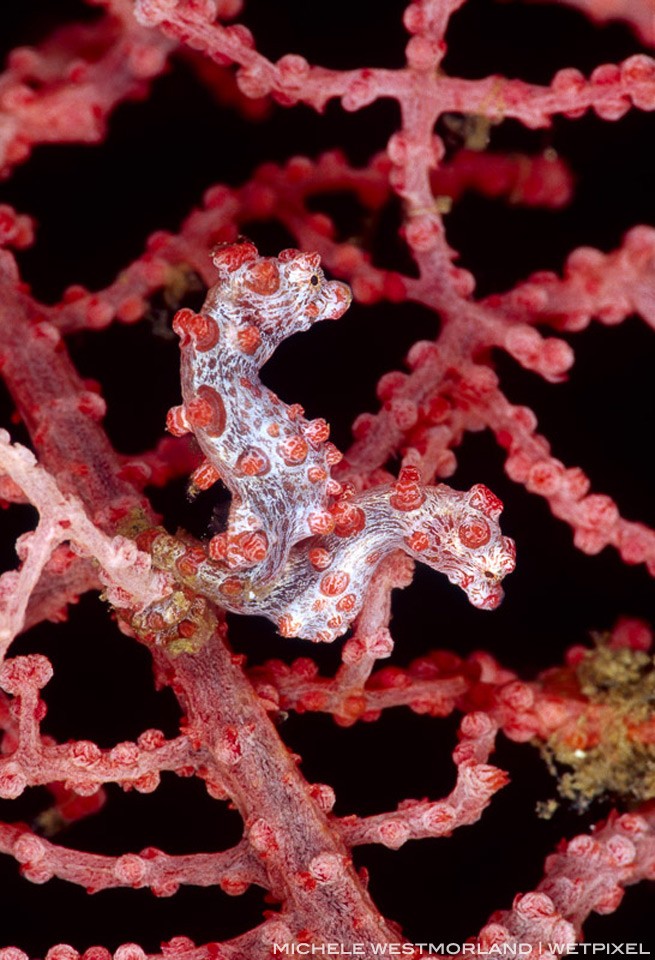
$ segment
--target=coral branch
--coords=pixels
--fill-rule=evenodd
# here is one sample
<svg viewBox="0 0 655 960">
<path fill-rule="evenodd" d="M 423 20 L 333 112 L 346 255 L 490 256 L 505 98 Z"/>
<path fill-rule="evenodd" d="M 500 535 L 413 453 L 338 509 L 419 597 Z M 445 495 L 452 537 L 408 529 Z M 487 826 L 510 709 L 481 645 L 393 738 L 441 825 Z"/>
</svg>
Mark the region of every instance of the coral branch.
<svg viewBox="0 0 655 960">
<path fill-rule="evenodd" d="M 111 538 L 98 529 L 88 518 L 81 503 L 73 496 L 65 497 L 50 476 L 36 462 L 32 453 L 23 447 L 11 445 L 5 431 L 0 436 L 0 465 L 38 509 L 41 519 L 37 529 L 21 538 L 19 553 L 23 562 L 19 572 L 4 574 L 0 581 L 3 620 L 0 630 L 0 650 L 3 655 L 23 626 L 29 599 L 56 547 L 63 542 L 69 542 L 84 555 L 95 558 L 101 569 L 100 576 L 106 586 L 107 594 L 117 606 L 145 607 L 170 592 L 169 580 L 150 569 L 150 558 L 138 551 L 132 541 L 120 536 Z"/>
<path fill-rule="evenodd" d="M 511 909 L 493 914 L 488 925 L 480 933 L 478 942 L 488 950 L 494 945 L 531 944 L 535 949 L 538 944 L 553 944 L 553 949 L 572 948 L 579 937 L 582 925 L 591 912 L 606 914 L 614 912 L 622 900 L 624 887 L 645 878 L 652 878 L 655 867 L 655 840 L 652 810 L 646 810 L 643 816 L 638 813 L 621 815 L 613 814 L 605 825 L 599 825 L 592 836 L 582 834 L 562 844 L 560 850 L 546 859 L 546 877 L 534 892 L 517 896 Z"/>
<path fill-rule="evenodd" d="M 264 864 L 272 894 L 285 904 L 288 913 L 281 915 L 292 926 L 282 940 L 289 939 L 300 930 L 310 930 L 315 939 L 348 944 L 360 939 L 375 943 L 384 942 L 393 934 L 360 885 L 343 843 L 330 828 L 327 811 L 320 806 L 326 794 L 319 790 L 315 800 L 238 665 L 230 655 L 218 634 L 194 656 L 182 655 L 173 664 L 174 681 L 187 711 L 189 732 L 205 744 L 210 744 L 217 768 L 243 818 L 250 844 Z M 296 824 L 292 832 L 286 828 L 291 819 Z"/>
<path fill-rule="evenodd" d="M 160 730 L 145 731 L 136 743 L 122 742 L 108 750 L 102 750 L 90 741 L 74 741 L 61 745 L 40 737 L 40 722 L 45 714 L 45 707 L 37 693 L 52 677 L 52 668 L 48 659 L 38 654 L 6 660 L 0 670 L 0 687 L 15 697 L 13 749 L 3 742 L 4 759 L 0 759 L 0 797 L 11 798 L 18 797 L 29 783 L 33 785 L 63 782 L 72 790 L 82 796 L 92 796 L 104 783 L 116 782 L 128 789 L 133 787 L 143 793 L 152 792 L 158 785 L 160 771 L 173 770 L 185 774 L 190 770 L 197 770 L 207 758 L 191 747 L 185 736 L 167 742 Z"/>
<path fill-rule="evenodd" d="M 458 770 L 456 785 L 444 800 L 435 802 L 412 800 L 403 801 L 396 811 L 362 818 L 346 817 L 339 824 L 341 833 L 348 846 L 370 843 L 379 843 L 396 850 L 408 840 L 449 835 L 459 826 L 472 824 L 478 820 L 496 792 L 508 782 L 506 773 L 486 762 L 494 746 L 496 727 L 485 713 L 469 713 L 460 727 L 460 742 L 453 755 Z"/>
<path fill-rule="evenodd" d="M 166 38 L 138 26 L 132 19 L 129 2 L 111 2 L 112 12 L 94 24 L 69 26 L 60 29 L 39 46 L 16 48 L 10 55 L 7 69 L 0 77 L 0 176 L 8 176 L 13 166 L 26 160 L 33 146 L 41 143 L 84 142 L 96 143 L 103 140 L 106 132 L 105 121 L 115 106 L 126 99 L 146 96 L 150 79 L 162 72 L 172 45 Z"/>
<path fill-rule="evenodd" d="M 15 408 L 10 417 L 35 452 L 0 433 L 0 504 L 21 523 L 24 504 L 37 508 L 38 522 L 15 546 L 20 566 L 0 576 L 0 799 L 11 802 L 33 787 L 47 786 L 55 804 L 25 824 L 0 823 L 0 846 L 35 884 L 57 876 L 91 892 L 129 886 L 169 897 L 184 883 L 240 895 L 254 883 L 266 891 L 264 921 L 230 940 L 197 946 L 184 936 L 167 941 L 152 960 L 264 960 L 303 944 L 326 953 L 422 955 L 377 908 L 350 856 L 357 845 L 379 843 L 395 851 L 409 840 L 442 837 L 479 819 L 509 776 L 490 762 L 498 733 L 538 750 L 559 780 L 559 794 L 580 810 L 609 795 L 618 808 L 590 834 L 567 839 L 546 862 L 543 882 L 494 916 L 467 948 L 549 944 L 546 960 L 575 942 L 589 913 L 614 911 L 626 885 L 655 876 L 653 663 L 650 632 L 641 621 L 624 620 L 590 647 L 570 649 L 563 665 L 525 674 L 506 669 L 487 651 L 464 657 L 432 649 L 408 665 L 377 666 L 392 654 L 392 592 L 411 584 L 417 560 L 446 575 L 479 610 L 496 608 L 515 559 L 514 543 L 499 530 L 502 503 L 482 483 L 488 465 L 476 464 L 471 490 L 460 492 L 440 483 L 457 469 L 456 449 L 470 432 L 489 429 L 507 454 L 507 476 L 548 500 L 553 515 L 573 527 L 575 546 L 589 555 L 612 545 L 626 564 L 643 563 L 655 575 L 655 531 L 621 517 L 612 499 L 594 492 L 584 470 L 557 461 L 531 410 L 511 404 L 493 360 L 498 349 L 553 386 L 566 378 L 576 358 L 570 340 L 594 319 L 611 326 L 635 313 L 655 329 L 655 230 L 635 225 L 609 254 L 584 246 L 569 255 L 561 276 L 539 271 L 507 292 L 476 299 L 474 273 L 458 265 L 448 213 L 467 192 L 547 211 L 548 218 L 573 198 L 576 158 L 562 159 L 545 142 L 531 155 L 488 150 L 491 127 L 508 118 L 536 130 L 593 112 L 604 121 L 655 108 L 655 61 L 642 52 L 584 74 L 561 69 L 546 86 L 498 75 L 451 76 L 445 54 L 459 0 L 414 0 L 403 11 L 405 64 L 330 70 L 289 51 L 273 62 L 240 22 L 241 0 L 89 0 L 103 9 L 85 25 L 67 25 L 33 47 L 14 50 L 0 79 L 0 175 L 7 178 L 37 144 L 100 143 L 117 105 L 146 95 L 174 52 L 182 58 L 181 76 L 248 120 L 271 116 L 265 135 L 285 137 L 263 155 L 286 160 L 260 164 L 241 187 L 214 185 L 176 231 L 152 233 L 142 254 L 101 291 L 70 285 L 58 303 L 42 304 L 23 280 L 33 269 L 34 225 L 20 183 L 13 199 L 28 212 L 0 203 L 0 369 Z M 67 606 L 88 590 L 101 590 L 121 631 L 151 654 L 157 688 L 168 687 L 184 713 L 176 737 L 148 728 L 138 738 L 56 741 L 41 731 L 52 664 L 37 649 L 42 629 L 20 641 L 22 657 L 5 655 L 28 627 L 66 620 Z M 336 816 L 333 786 L 306 781 L 276 726 L 287 711 L 328 713 L 344 728 L 402 706 L 432 719 L 461 712 L 452 792 L 438 799 L 410 799 L 373 816 Z M 356 321 L 344 316 L 352 298 L 362 311 L 376 303 L 390 324 L 405 302 L 424 307 L 425 335 L 377 385 L 378 411 L 357 416 L 345 457 L 330 442 L 327 422 L 283 401 L 262 381 L 262 369 L 284 340 L 324 319 L 341 319 L 334 333 L 356 337 Z M 201 780 L 211 800 L 226 802 L 242 818 L 243 838 L 231 850 L 170 855 L 154 848 L 112 857 L 56 845 L 43 837 L 102 807 L 105 783 L 151 795 L 164 771 Z M 81 343 L 112 324 L 153 320 L 160 333 L 168 310 L 181 343 L 181 403 L 168 414 L 169 438 L 139 437 L 140 456 L 114 450 L 103 428 L 103 385 L 79 377 L 63 338 Z M 398 119 L 384 149 L 355 167 L 338 150 L 310 159 L 288 156 L 287 128 L 274 107 L 306 106 L 333 119 L 373 105 L 391 99 Z M 253 667 L 229 646 L 227 612 L 269 618 L 282 636 L 332 643 L 352 629 L 341 648 Z M 598 20 L 621 15 L 646 39 L 653 34 L 642 0 L 570 0 Z M 245 125 L 234 138 L 227 125 L 218 151 L 204 129 L 185 152 L 210 157 L 228 183 L 238 178 L 223 162 L 237 152 Z M 229 516 L 209 533 L 199 516 L 220 481 L 230 495 Z M 155 491 L 165 519 L 156 515 L 143 491 L 189 475 L 190 510 L 175 515 L 176 487 Z M 268 243 L 287 232 L 298 248 L 263 257 L 242 229 Z M 142 947 L 123 942 L 113 960 L 148 960 Z M 45 960 L 79 960 L 78 945 L 58 944 Z M 260 655 L 256 637 L 239 635 L 239 649 Z M 401 250 L 389 242 L 388 225 L 398 216 Z M 91 947 L 83 960 L 111 960 L 107 949 Z M 109 331 L 104 342 L 132 342 L 129 331 Z M 6 948 L 0 960 L 27 960 L 21 950 Z M 339 193 L 353 208 L 341 223 Z M 367 151 L 357 120 L 357 155 Z M 337 363 L 331 383 L 343 392 Z M 325 280 L 320 259 L 337 279 Z"/>
<path fill-rule="evenodd" d="M 655 21 L 652 0 L 562 0 L 567 4 L 575 7 L 583 12 L 591 19 L 598 22 L 621 20 L 631 25 L 637 34 L 645 44 L 651 46 L 655 45 Z"/>
<path fill-rule="evenodd" d="M 11 854 L 21 865 L 21 873 L 30 881 L 41 884 L 54 877 L 82 886 L 90 893 L 117 887 L 150 888 L 156 896 L 173 896 L 181 885 L 217 886 L 230 895 L 242 894 L 252 883 L 264 883 L 263 871 L 244 842 L 230 850 L 214 853 L 170 856 L 150 846 L 137 854 L 124 854 L 120 856 L 103 856 L 57 846 L 19 826 L 0 824 L 0 852 Z"/>
</svg>

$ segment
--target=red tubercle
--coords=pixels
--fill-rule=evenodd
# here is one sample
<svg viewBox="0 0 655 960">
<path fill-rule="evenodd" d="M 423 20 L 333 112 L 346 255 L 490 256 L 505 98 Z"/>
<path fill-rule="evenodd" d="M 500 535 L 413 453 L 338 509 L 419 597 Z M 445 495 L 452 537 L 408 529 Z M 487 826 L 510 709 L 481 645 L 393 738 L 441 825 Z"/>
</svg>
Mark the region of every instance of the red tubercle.
<svg viewBox="0 0 655 960">
<path fill-rule="evenodd" d="M 227 577 L 220 583 L 219 591 L 222 596 L 229 599 L 237 599 L 243 595 L 245 588 L 243 581 L 236 577 Z"/>
<path fill-rule="evenodd" d="M 198 352 L 206 352 L 214 348 L 219 342 L 220 333 L 218 325 L 212 317 L 197 313 L 185 307 L 177 312 L 173 321 L 173 330 L 180 336 L 183 347 L 191 341 Z"/>
<path fill-rule="evenodd" d="M 390 497 L 390 503 L 393 508 L 402 512 L 417 510 L 425 500 L 425 495 L 421 485 L 420 475 L 417 469 L 411 466 L 406 466 L 401 469 L 398 479 L 392 486 Z"/>
<path fill-rule="evenodd" d="M 292 467 L 301 464 L 306 460 L 309 450 L 307 443 L 302 437 L 296 436 L 290 436 L 284 440 L 278 445 L 277 450 L 278 454 L 286 465 Z"/>
<path fill-rule="evenodd" d="M 338 600 L 336 604 L 336 609 L 342 612 L 348 613 L 354 610 L 357 602 L 357 598 L 355 594 L 350 593 L 345 595 Z"/>
<path fill-rule="evenodd" d="M 308 441 L 315 446 L 325 442 L 329 438 L 330 430 L 329 424 L 324 419 L 320 418 L 311 421 L 303 428 L 303 432 Z"/>
<path fill-rule="evenodd" d="M 212 259 L 215 266 L 230 273 L 234 272 L 246 263 L 257 260 L 258 252 L 254 244 L 248 241 L 234 243 L 226 242 L 218 244 L 212 252 Z"/>
<path fill-rule="evenodd" d="M 228 538 L 226 533 L 222 532 L 214 536 L 209 543 L 209 555 L 213 561 L 223 561 L 227 558 Z"/>
<path fill-rule="evenodd" d="M 254 292 L 264 296 L 272 296 L 278 291 L 280 284 L 280 275 L 275 261 L 271 258 L 259 260 L 251 266 L 244 282 L 247 287 Z"/>
<path fill-rule="evenodd" d="M 255 447 L 249 447 L 238 458 L 236 464 L 236 470 L 245 476 L 261 476 L 269 472 L 271 468 L 270 461 L 263 451 Z"/>
<path fill-rule="evenodd" d="M 138 549 L 150 554 L 157 538 L 161 536 L 164 531 L 158 527 L 151 527 L 149 529 L 139 532 L 135 541 Z"/>
<path fill-rule="evenodd" d="M 207 556 L 204 550 L 200 547 L 188 547 L 182 555 L 176 561 L 176 567 L 184 577 L 191 577 L 196 576 L 201 565 L 207 560 Z"/>
<path fill-rule="evenodd" d="M 335 522 L 334 518 L 330 512 L 325 510 L 311 512 L 307 519 L 307 525 L 309 530 L 312 534 L 324 536 L 330 534 L 335 528 Z"/>
<path fill-rule="evenodd" d="M 201 465 L 194 470 L 190 478 L 190 483 L 199 490 L 207 490 L 220 480 L 220 475 L 217 469 L 206 460 Z"/>
<path fill-rule="evenodd" d="M 503 504 L 501 500 L 486 487 L 481 484 L 477 484 L 472 488 L 469 500 L 471 506 L 480 510 L 487 517 L 492 520 L 496 520 L 503 510 Z"/>
<path fill-rule="evenodd" d="M 338 570 L 324 575 L 320 582 L 319 587 L 320 591 L 326 596 L 331 597 L 337 596 L 346 589 L 350 581 L 350 576 L 346 571 Z"/>
<path fill-rule="evenodd" d="M 491 532 L 487 523 L 483 520 L 472 520 L 461 525 L 458 529 L 458 535 L 460 540 L 464 546 L 474 549 L 478 548 L 489 542 L 491 536 Z"/>
<path fill-rule="evenodd" d="M 347 500 L 339 500 L 330 507 L 330 512 L 334 518 L 334 531 L 337 536 L 343 538 L 357 535 L 364 530 L 366 523 L 366 514 L 360 507 Z"/>
<path fill-rule="evenodd" d="M 210 437 L 219 437 L 225 429 L 226 423 L 226 412 L 224 403 L 219 393 L 209 385 L 203 385 L 198 388 L 196 396 L 185 406 L 186 417 L 193 426 L 203 429 Z"/>
<path fill-rule="evenodd" d="M 430 540 L 426 533 L 422 531 L 416 531 L 411 534 L 404 537 L 405 541 L 410 550 L 420 553 L 428 549 L 430 545 Z"/>
<path fill-rule="evenodd" d="M 310 483 L 318 483 L 326 480 L 328 475 L 324 468 L 318 467 L 313 466 L 308 469 L 307 474 Z"/>
<path fill-rule="evenodd" d="M 236 335 L 238 344 L 243 353 L 248 355 L 252 355 L 257 351 L 260 346 L 262 341 L 259 329 L 253 324 L 250 324 L 238 330 Z"/>
<path fill-rule="evenodd" d="M 260 562 L 265 558 L 268 552 L 268 539 L 264 531 L 256 531 L 251 533 L 244 533 L 233 538 L 235 542 L 235 549 L 242 555 L 245 560 L 253 563 Z"/>
<path fill-rule="evenodd" d="M 313 567 L 317 570 L 321 571 L 327 568 L 332 563 L 332 555 L 324 548 L 317 547 L 309 550 L 308 554 L 308 558 Z"/>
<path fill-rule="evenodd" d="M 177 406 L 170 409 L 167 414 L 166 421 L 166 430 L 175 437 L 181 437 L 190 432 L 190 424 L 188 420 L 183 406 Z"/>
<path fill-rule="evenodd" d="M 339 463 L 343 459 L 343 455 L 334 444 L 329 441 L 325 445 L 325 449 L 326 461 L 328 465 L 333 466 Z"/>
</svg>

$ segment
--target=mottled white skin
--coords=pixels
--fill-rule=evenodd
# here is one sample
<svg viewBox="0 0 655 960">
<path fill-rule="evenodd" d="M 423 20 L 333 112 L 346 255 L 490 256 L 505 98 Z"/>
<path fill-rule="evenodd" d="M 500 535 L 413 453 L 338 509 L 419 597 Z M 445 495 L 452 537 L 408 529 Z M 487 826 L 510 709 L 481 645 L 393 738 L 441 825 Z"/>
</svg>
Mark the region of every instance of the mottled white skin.
<svg viewBox="0 0 655 960">
<path fill-rule="evenodd" d="M 283 566 L 293 545 L 332 523 L 326 509 L 330 500 L 329 485 L 336 491 L 338 487 L 330 478 L 330 467 L 340 456 L 333 446 L 315 437 L 328 434 L 327 425 L 320 421 L 309 424 L 298 407 L 289 407 L 260 382 L 259 370 L 283 339 L 322 320 L 340 317 L 350 303 L 351 295 L 346 284 L 325 281 L 317 255 L 286 251 L 279 258 L 260 258 L 250 243 L 219 248 L 214 260 L 219 269 L 219 281 L 209 292 L 201 314 L 217 322 L 219 334 L 215 347 L 200 350 L 192 334 L 181 330 L 181 376 L 184 407 L 179 416 L 183 418 L 191 402 L 207 388 L 216 392 L 224 408 L 224 430 L 217 436 L 195 424 L 192 429 L 204 455 L 233 495 L 227 529 L 227 565 L 234 570 L 249 568 L 259 584 L 273 581 Z M 263 559 L 253 561 L 239 550 L 239 537 L 255 532 L 264 533 L 268 549 Z M 253 451 L 268 464 L 260 474 L 250 476 L 240 468 L 240 458 Z M 299 462 L 288 461 L 281 444 L 295 445 Z"/>
<path fill-rule="evenodd" d="M 251 571 L 235 573 L 210 560 L 201 563 L 187 582 L 210 599 L 236 613 L 262 615 L 274 621 L 282 634 L 320 642 L 330 642 L 343 634 L 360 611 L 370 582 L 378 566 L 392 551 L 400 549 L 446 575 L 450 581 L 464 589 L 471 603 L 480 609 L 494 609 L 503 598 L 501 580 L 515 568 L 514 542 L 503 535 L 480 494 L 485 488 L 478 485 L 468 492 L 458 492 L 444 485 L 423 488 L 424 502 L 415 510 L 400 510 L 392 506 L 394 487 L 385 485 L 367 490 L 349 502 L 364 514 L 364 528 L 343 538 L 335 534 L 313 538 L 293 548 L 284 569 L 273 584 L 266 586 L 254 581 Z M 326 594 L 323 588 L 325 574 L 345 574 L 343 588 L 333 595 Z M 489 538 L 478 547 L 468 547 L 462 541 L 462 534 L 473 527 Z M 329 566 L 317 571 L 311 560 L 312 550 L 324 549 L 331 558 Z M 162 542 L 155 550 L 155 557 L 169 551 Z M 352 597 L 345 610 L 338 607 L 344 597 Z M 422 549 L 413 549 L 410 543 L 425 544 Z"/>
<path fill-rule="evenodd" d="M 342 283 L 324 281 L 317 255 L 284 250 L 278 258 L 260 258 L 253 244 L 241 242 L 220 246 L 213 257 L 220 274 L 199 315 L 183 309 L 175 317 L 174 328 L 181 338 L 183 405 L 169 412 L 169 429 L 179 434 L 192 430 L 207 460 L 195 482 L 205 488 L 220 477 L 233 495 L 226 533 L 212 539 L 209 558 L 162 534 L 153 548 L 164 566 L 174 565 L 184 581 L 208 598 L 237 613 L 262 615 L 275 622 L 281 634 L 329 643 L 344 633 L 361 609 L 370 581 L 382 560 L 398 548 L 441 572 L 464 590 L 475 607 L 492 610 L 502 600 L 501 579 L 514 568 L 514 542 L 502 536 L 497 520 L 503 505 L 482 485 L 462 494 L 445 486 L 423 487 L 416 467 L 405 466 L 394 484 L 374 487 L 352 497 L 330 478 L 330 468 L 340 454 L 328 443 L 325 421 L 307 422 L 299 407 L 288 407 L 259 381 L 259 370 L 282 340 L 322 319 L 339 317 L 350 303 L 350 290 Z"/>
<path fill-rule="evenodd" d="M 357 498 L 356 504 L 366 514 L 365 526 L 361 532 L 345 538 L 332 535 L 314 538 L 312 546 L 324 548 L 333 558 L 325 571 L 317 571 L 310 562 L 308 547 L 292 551 L 289 562 L 277 587 L 262 603 L 256 596 L 243 612 L 263 613 L 275 621 L 281 633 L 329 643 L 344 633 L 361 609 L 372 576 L 382 560 L 395 550 L 402 549 L 416 559 L 447 575 L 450 582 L 463 588 L 472 604 L 483 609 L 494 609 L 504 595 L 499 581 L 514 568 L 514 549 L 511 541 L 503 537 L 497 524 L 491 524 L 481 512 L 471 507 L 469 496 L 442 485 L 425 489 L 425 502 L 418 510 L 403 512 L 390 506 L 391 487 L 371 489 Z M 488 523 L 490 538 L 486 545 L 473 549 L 464 547 L 458 535 L 459 527 L 474 520 Z M 325 574 L 347 573 L 348 583 L 336 596 L 329 596 L 320 588 Z M 412 550 L 407 543 L 412 535 L 423 532 L 427 535 L 430 545 L 425 551 Z M 346 597 L 354 598 L 345 611 L 339 609 L 339 603 Z"/>
</svg>

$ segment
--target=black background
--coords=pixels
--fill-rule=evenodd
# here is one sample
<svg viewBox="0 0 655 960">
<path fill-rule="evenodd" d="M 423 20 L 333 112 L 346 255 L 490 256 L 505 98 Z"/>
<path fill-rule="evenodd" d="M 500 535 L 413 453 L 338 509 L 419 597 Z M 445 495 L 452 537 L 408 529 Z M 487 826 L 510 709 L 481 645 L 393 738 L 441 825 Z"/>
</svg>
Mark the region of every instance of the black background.
<svg viewBox="0 0 655 960">
<path fill-rule="evenodd" d="M 256 125 L 214 102 L 184 62 L 176 60 L 146 102 L 125 104 L 114 112 L 104 146 L 43 146 L 0 187 L 0 199 L 38 219 L 37 245 L 19 257 L 24 276 L 41 298 L 50 303 L 72 282 L 100 288 L 137 255 L 153 229 L 174 229 L 211 183 L 240 184 L 260 162 L 340 147 L 358 164 L 384 145 L 398 123 L 397 104 L 385 100 L 352 115 L 332 103 L 321 118 L 305 107 L 278 108 Z M 501 452 L 486 433 L 467 437 L 452 484 L 460 489 L 484 481 L 506 502 L 503 527 L 518 543 L 519 561 L 500 611 L 477 612 L 442 577 L 420 568 L 412 586 L 394 598 L 395 663 L 403 663 L 437 646 L 460 652 L 485 649 L 527 678 L 558 662 L 567 646 L 611 625 L 621 613 L 655 622 L 652 582 L 642 567 L 625 568 L 612 550 L 587 558 L 573 548 L 569 530 L 551 517 L 545 504 L 504 477 Z M 480 295 L 505 289 L 534 269 L 561 269 L 568 251 L 583 244 L 615 249 L 626 229 L 638 223 L 655 224 L 655 129 L 652 115 L 632 111 L 620 122 L 557 119 L 550 131 L 527 131 L 509 120 L 493 130 L 491 149 L 538 151 L 551 146 L 570 163 L 577 182 L 574 202 L 557 214 L 466 196 L 446 219 L 449 240 L 478 279 Z M 370 867 L 373 898 L 413 941 L 458 942 L 477 931 L 494 909 L 507 907 L 516 892 L 533 889 L 541 877 L 543 859 L 560 838 L 585 830 L 610 809 L 601 802 L 582 816 L 562 808 L 549 823 L 535 818 L 535 804 L 554 795 L 555 786 L 532 747 L 502 741 L 495 760 L 513 777 L 477 825 L 459 830 L 451 840 L 413 842 L 396 852 L 372 846 L 356 851 L 356 862 Z M 590 473 L 596 491 L 613 495 L 625 516 L 655 525 L 651 454 L 655 337 L 635 316 L 618 328 L 593 327 L 570 339 L 578 356 L 568 383 L 548 386 L 501 354 L 495 359 L 508 398 L 533 407 L 557 457 Z M 173 899 L 156 899 L 147 891 L 108 891 L 92 897 L 57 879 L 39 888 L 21 879 L 11 858 L 0 859 L 0 944 L 15 944 L 39 957 L 54 943 L 118 945 L 131 940 L 154 952 L 161 941 L 183 933 L 200 943 L 235 935 L 256 923 L 264 906 L 260 890 L 234 900 L 215 890 L 184 888 Z M 52 659 L 57 673 L 45 692 L 50 711 L 44 729 L 58 738 L 90 738 L 107 747 L 155 725 L 174 736 L 179 711 L 170 692 L 154 692 L 147 652 L 118 634 L 97 597 L 87 596 L 71 611 L 68 625 L 43 625 L 18 640 L 13 652 L 42 651 Z M 432 720 L 394 709 L 375 724 L 340 730 L 325 716 L 291 716 L 279 729 L 287 744 L 302 756 L 307 779 L 331 784 L 337 789 L 337 813 L 374 814 L 407 797 L 441 796 L 452 787 L 456 719 Z M 325 416 L 341 449 L 349 444 L 349 426 L 357 412 L 376 409 L 375 383 L 383 372 L 399 367 L 412 341 L 436 335 L 438 319 L 417 306 L 353 306 L 346 318 L 286 342 L 264 371 L 264 380 L 287 402 L 302 402 L 309 416 Z M 546 83 L 557 68 L 617 62 L 642 48 L 627 28 L 617 23 L 598 28 L 565 7 L 472 0 L 452 18 L 445 69 L 466 78 L 495 73 Z M 167 408 L 179 400 L 177 344 L 147 322 L 69 338 L 69 347 L 82 375 L 100 379 L 110 409 L 104 425 L 118 450 L 135 453 L 152 446 L 161 432 Z M 402 3 L 335 0 L 322 6 L 294 0 L 251 0 L 241 20 L 253 28 L 261 51 L 274 59 L 290 51 L 331 67 L 403 65 Z M 71 847 L 116 854 L 153 845 L 172 853 L 226 848 L 240 836 L 240 818 L 206 796 L 202 783 L 165 775 L 159 792 L 146 797 L 109 787 L 109 802 L 102 813 L 63 832 L 58 839 Z M 33 0 L 0 11 L 0 37 L 6 50 L 44 37 L 55 23 L 98 15 L 80 2 Z M 588 921 L 588 940 L 641 941 L 652 950 L 653 884 L 630 889 L 618 914 Z M 280 640 L 265 621 L 233 617 L 232 642 L 253 660 L 313 654 L 302 641 Z M 208 493 L 189 507 L 181 481 L 152 499 L 167 521 L 206 534 L 215 498 Z M 374 252 L 378 263 L 396 268 L 404 255 L 395 234 L 398 211 L 389 207 Z M 361 211 L 349 197 L 325 201 L 345 238 L 362 232 Z M 45 791 L 32 789 L 19 803 L 0 802 L 0 817 L 30 820 L 47 802 Z M 282 229 L 250 223 L 246 230 L 268 255 L 292 242 Z M 2 516 L 5 542 L 34 523 L 28 507 Z M 318 652 L 325 670 L 337 665 L 339 643 Z M 15 565 L 13 552 L 5 548 L 4 569 Z"/>
</svg>

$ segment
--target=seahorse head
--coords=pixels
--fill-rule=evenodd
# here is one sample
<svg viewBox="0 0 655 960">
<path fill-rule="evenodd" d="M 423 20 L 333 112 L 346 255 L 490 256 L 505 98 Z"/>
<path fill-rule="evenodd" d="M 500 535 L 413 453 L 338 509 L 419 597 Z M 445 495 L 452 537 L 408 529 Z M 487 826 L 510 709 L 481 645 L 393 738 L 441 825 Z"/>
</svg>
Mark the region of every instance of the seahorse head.
<svg viewBox="0 0 655 960">
<path fill-rule="evenodd" d="M 504 577 L 514 569 L 516 554 L 514 541 L 502 534 L 497 520 L 502 510 L 502 502 L 483 485 L 477 484 L 467 492 L 457 492 L 443 485 L 432 487 L 417 487 L 418 493 L 413 506 L 403 508 L 399 503 L 410 503 L 408 479 L 402 475 L 399 479 L 405 499 L 395 499 L 396 509 L 404 509 L 406 529 L 404 540 L 405 547 L 412 556 L 446 575 L 451 583 L 458 585 L 465 591 L 471 603 L 480 609 L 495 609 L 504 597 L 501 583 Z M 394 506 L 394 491 L 390 500 Z"/>
<path fill-rule="evenodd" d="M 245 241 L 220 245 L 213 251 L 212 259 L 219 272 L 219 278 L 211 300 L 232 325 L 234 336 L 246 346 L 245 352 L 267 357 L 281 341 L 323 319 L 336 319 L 344 313 L 352 300 L 349 286 L 337 281 L 325 281 L 318 253 L 303 253 L 294 249 L 283 250 L 278 257 L 261 257 L 253 243 Z"/>
</svg>

